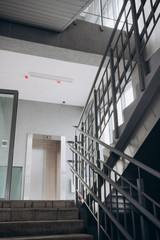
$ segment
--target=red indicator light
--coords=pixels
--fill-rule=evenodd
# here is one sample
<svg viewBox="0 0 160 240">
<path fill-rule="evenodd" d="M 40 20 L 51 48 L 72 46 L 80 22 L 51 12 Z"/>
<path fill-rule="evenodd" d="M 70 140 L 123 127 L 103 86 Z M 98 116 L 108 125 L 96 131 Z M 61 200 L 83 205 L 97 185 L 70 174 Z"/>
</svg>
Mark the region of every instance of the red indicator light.
<svg viewBox="0 0 160 240">
<path fill-rule="evenodd" d="M 29 78 L 26 74 L 25 77 L 27 80 Z"/>
<path fill-rule="evenodd" d="M 61 81 L 57 81 L 57 83 L 61 83 Z"/>
</svg>

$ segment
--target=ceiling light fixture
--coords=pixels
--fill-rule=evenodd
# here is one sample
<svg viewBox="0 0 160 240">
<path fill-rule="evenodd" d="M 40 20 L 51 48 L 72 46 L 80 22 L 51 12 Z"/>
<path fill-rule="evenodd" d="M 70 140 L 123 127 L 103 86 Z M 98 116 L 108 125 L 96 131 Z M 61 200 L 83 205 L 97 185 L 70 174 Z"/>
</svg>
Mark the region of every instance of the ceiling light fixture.
<svg viewBox="0 0 160 240">
<path fill-rule="evenodd" d="M 40 73 L 32 72 L 31 72 L 28 74 L 32 77 L 45 79 L 49 80 L 53 80 L 57 82 L 57 83 L 64 82 L 71 83 L 73 82 L 73 78 L 71 78 L 59 76 L 52 75 Z"/>
</svg>

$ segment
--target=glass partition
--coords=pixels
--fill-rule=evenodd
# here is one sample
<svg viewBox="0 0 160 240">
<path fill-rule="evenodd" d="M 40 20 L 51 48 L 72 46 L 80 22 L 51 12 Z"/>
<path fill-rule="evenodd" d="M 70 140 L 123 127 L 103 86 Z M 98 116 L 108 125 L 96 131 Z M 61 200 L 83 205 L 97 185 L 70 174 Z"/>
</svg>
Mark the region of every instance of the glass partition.
<svg viewBox="0 0 160 240">
<path fill-rule="evenodd" d="M 123 0 L 93 0 L 93 2 L 82 12 L 78 18 L 78 19 L 86 21 L 97 24 L 99 24 L 102 28 L 103 26 L 107 27 L 114 28 L 115 25 L 123 4 Z"/>
<path fill-rule="evenodd" d="M 5 199 L 9 199 L 10 194 L 11 180 L 12 171 L 13 155 L 14 142 L 15 132 L 16 114 L 17 112 L 18 92 L 17 91 L 3 90 L 0 89 L 0 198 Z"/>
</svg>

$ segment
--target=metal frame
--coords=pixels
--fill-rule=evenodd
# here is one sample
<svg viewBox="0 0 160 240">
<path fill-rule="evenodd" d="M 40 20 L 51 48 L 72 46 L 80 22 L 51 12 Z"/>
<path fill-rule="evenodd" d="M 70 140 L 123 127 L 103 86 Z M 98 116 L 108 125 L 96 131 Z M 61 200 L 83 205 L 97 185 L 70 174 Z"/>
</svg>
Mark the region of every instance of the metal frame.
<svg viewBox="0 0 160 240">
<path fill-rule="evenodd" d="M 134 30 L 135 45 L 136 49 L 136 54 L 138 69 L 139 77 L 140 87 L 141 91 L 144 91 L 145 87 L 144 76 L 144 64 L 143 57 L 141 53 L 141 44 L 139 35 L 138 24 L 138 18 L 136 12 L 136 8 L 135 1 L 133 0 L 131 0 L 131 5 L 132 15 Z"/>
<path fill-rule="evenodd" d="M 144 80 L 147 70 L 143 60 L 143 53 L 153 31 L 160 17 L 155 14 L 159 4 L 159 0 L 150 0 L 151 8 L 147 16 L 147 20 L 145 16 L 145 4 L 148 0 L 141 0 L 137 8 L 135 4 L 135 0 L 124 0 L 122 8 L 110 38 L 98 70 L 78 125 L 76 128 L 76 141 L 69 146 L 73 154 L 72 164 L 69 163 L 71 170 L 76 177 L 76 194 L 80 194 L 84 202 L 97 222 L 97 239 L 115 240 L 128 239 L 138 240 L 137 239 L 147 240 L 148 236 L 151 238 L 151 231 L 154 231 L 154 239 L 160 240 L 160 204 L 155 201 L 152 196 L 148 196 L 143 188 L 143 177 L 145 172 L 150 176 L 160 180 L 160 173 L 130 157 L 118 150 L 124 148 L 120 146 L 126 146 L 129 136 L 128 132 L 132 133 L 138 121 L 137 116 L 141 116 L 155 92 L 148 95 L 150 88 L 156 91 L 159 73 L 158 69 L 154 74 L 154 77 L 146 90 Z M 140 90 L 144 91 L 143 96 L 139 102 L 135 111 L 126 126 L 116 145 L 117 149 L 112 147 L 100 141 L 102 135 L 107 125 L 114 119 L 114 124 L 115 138 L 119 137 L 117 106 L 119 100 L 122 96 L 126 86 L 131 80 L 133 71 L 137 65 L 139 72 L 139 82 Z M 134 167 L 136 171 L 134 182 L 129 180 L 113 169 L 115 162 L 120 159 L 128 160 L 129 165 Z M 107 161 L 107 165 L 103 158 L 103 153 L 99 151 L 102 147 L 108 149 L 112 162 Z M 139 19 L 142 15 L 143 23 L 141 33 L 139 29 Z M 128 218 L 132 224 L 128 229 Z M 120 31 L 118 25 L 123 22 Z M 121 20 L 125 14 L 125 21 Z"/>
<path fill-rule="evenodd" d="M 102 32 L 103 30 L 103 13 L 102 0 L 99 0 L 100 16 L 100 28 Z"/>
<path fill-rule="evenodd" d="M 14 147 L 15 138 L 16 120 L 17 115 L 18 99 L 18 91 L 14 90 L 10 90 L 0 89 L 0 94 L 12 95 L 14 96 L 13 100 L 12 117 L 11 124 L 10 141 L 9 147 L 8 162 L 7 173 L 6 186 L 5 195 L 5 199 L 10 199 L 11 186 L 12 170 L 13 161 Z"/>
<path fill-rule="evenodd" d="M 145 88 L 144 79 L 146 71 L 146 67 L 143 60 L 143 54 L 144 48 L 149 40 L 150 36 L 154 29 L 159 19 L 159 16 L 156 18 L 155 12 L 158 7 L 158 0 L 154 2 L 150 0 L 153 8 L 147 19 L 144 18 L 144 9 L 146 0 L 142 1 L 138 9 L 136 9 L 135 4 L 135 0 L 125 0 L 118 18 L 114 29 L 110 38 L 105 52 L 99 67 L 86 103 L 81 115 L 80 120 L 78 126 L 80 126 L 82 121 L 85 122 L 87 118 L 90 118 L 90 112 L 88 108 L 91 109 L 90 104 L 93 100 L 94 92 L 95 89 L 97 92 L 97 96 L 99 96 L 96 107 L 98 112 L 98 117 L 99 121 L 98 126 L 98 138 L 101 137 L 111 117 L 114 116 L 115 138 L 118 138 L 118 126 L 117 105 L 118 101 L 121 97 L 124 90 L 127 85 L 131 80 L 133 72 L 137 64 L 139 71 L 139 78 L 140 88 L 143 92 Z M 139 34 L 138 25 L 138 21 L 142 13 L 145 22 L 142 30 Z M 125 13 L 126 18 L 120 30 L 118 36 L 117 33 L 118 27 Z M 149 30 L 149 25 L 153 19 L 154 24 Z M 112 98 L 110 98 L 110 91 L 112 91 Z M 111 69 L 111 74 L 110 74 L 108 69 Z M 100 79 L 99 75 L 102 75 L 102 78 Z M 130 22 L 132 18 L 132 26 Z M 150 34 L 147 32 L 150 31 Z M 108 55 L 109 59 L 107 60 Z M 105 71 L 103 70 L 105 67 Z"/>
<path fill-rule="evenodd" d="M 160 233 L 160 215 L 157 219 L 157 214 L 160 210 L 160 204 L 158 203 L 152 198 L 146 194 L 141 183 L 142 183 L 143 172 L 153 176 L 160 180 L 160 173 L 114 148 L 108 145 L 96 138 L 75 127 L 80 138 L 83 135 L 86 142 L 89 138 L 94 143 L 95 148 L 102 146 L 118 156 L 120 158 L 127 159 L 137 170 L 137 182 L 134 183 L 118 173 L 117 171 L 111 168 L 103 161 L 99 157 L 97 160 L 97 154 L 81 145 L 81 142 L 77 142 L 75 147 L 73 143 L 68 145 L 75 155 L 78 156 L 78 163 L 77 158 L 73 158 L 72 165 L 70 162 L 69 165 L 71 170 L 79 180 L 79 184 L 76 188 L 76 192 L 80 194 L 83 200 L 97 221 L 97 232 L 98 230 L 97 238 L 98 240 L 103 239 L 101 232 L 102 231 L 106 236 L 108 233 L 106 229 L 107 226 L 104 222 L 104 215 L 108 218 L 111 223 L 110 230 L 114 236 L 121 237 L 125 239 L 137 239 L 136 235 L 137 229 L 135 222 L 135 218 L 138 218 L 140 222 L 141 230 L 139 230 L 142 235 L 142 239 L 146 240 L 149 235 L 147 232 L 148 226 L 148 222 L 156 232 L 157 240 Z M 81 169 L 76 168 L 77 164 L 81 166 L 82 161 L 85 162 L 85 167 L 87 167 L 93 171 L 93 175 L 96 175 L 96 178 L 93 178 L 88 182 L 87 178 L 83 175 Z M 99 193 L 99 191 L 102 187 L 105 193 L 105 184 L 109 184 L 109 192 L 105 197 L 105 201 Z M 128 231 L 127 219 L 129 212 L 132 216 L 131 220 L 132 222 L 132 232 Z M 87 194 L 83 194 L 80 189 L 79 186 L 83 186 L 83 188 Z M 120 221 L 119 219 L 120 213 L 124 218 L 124 222 Z M 114 206 L 114 202 L 112 202 L 112 198 L 116 198 L 116 206 Z M 97 185 L 99 179 L 102 179 L 101 186 Z M 112 236 L 105 239 L 115 239 Z M 122 203 L 119 196 L 122 196 L 123 201 Z M 94 188 L 94 184 L 98 186 L 98 188 Z M 92 162 L 92 157 L 96 159 Z M 116 208 L 116 216 L 114 212 Z M 88 197 L 91 200 L 88 202 Z M 91 180 L 92 184 L 89 184 Z M 116 197 L 114 194 L 116 191 Z M 145 201 L 147 204 L 145 207 Z M 96 210 L 95 206 L 97 206 L 97 210 Z M 109 197 L 109 202 L 107 202 Z M 85 155 L 81 153 L 85 153 Z"/>
</svg>

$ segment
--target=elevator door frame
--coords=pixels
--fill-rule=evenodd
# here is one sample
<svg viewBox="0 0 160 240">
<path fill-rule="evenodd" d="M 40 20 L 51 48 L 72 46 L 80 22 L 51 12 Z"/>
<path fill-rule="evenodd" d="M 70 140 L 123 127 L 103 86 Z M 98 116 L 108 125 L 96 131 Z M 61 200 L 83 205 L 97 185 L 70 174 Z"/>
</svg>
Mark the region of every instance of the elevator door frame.
<svg viewBox="0 0 160 240">
<path fill-rule="evenodd" d="M 30 197 L 31 176 L 32 158 L 32 154 L 33 154 L 32 150 L 33 142 L 33 133 L 28 133 L 27 141 L 26 154 L 26 158 L 24 172 L 23 192 L 23 199 L 26 200 L 31 200 Z M 59 178 L 60 184 L 59 182 L 60 188 L 59 199 L 57 200 L 65 200 L 66 198 L 66 191 L 64 191 L 66 188 L 66 137 L 64 136 L 53 136 L 52 134 L 52 138 L 55 140 L 61 141 L 60 142 L 60 174 Z M 45 134 L 41 134 L 39 135 L 43 135 Z"/>
</svg>

